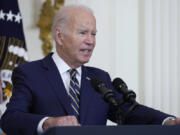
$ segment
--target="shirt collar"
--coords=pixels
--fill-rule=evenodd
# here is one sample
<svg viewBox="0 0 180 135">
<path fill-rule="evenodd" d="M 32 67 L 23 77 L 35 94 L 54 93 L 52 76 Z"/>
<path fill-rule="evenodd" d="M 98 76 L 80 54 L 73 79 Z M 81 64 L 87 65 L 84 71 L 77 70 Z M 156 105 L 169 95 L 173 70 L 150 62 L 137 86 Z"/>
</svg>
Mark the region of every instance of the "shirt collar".
<svg viewBox="0 0 180 135">
<path fill-rule="evenodd" d="M 55 52 L 52 56 L 53 59 L 61 75 L 62 74 L 66 72 L 72 68 L 59 56 L 57 52 Z M 81 76 L 82 72 L 82 68 L 80 67 L 76 68 L 77 71 L 77 75 Z"/>
</svg>

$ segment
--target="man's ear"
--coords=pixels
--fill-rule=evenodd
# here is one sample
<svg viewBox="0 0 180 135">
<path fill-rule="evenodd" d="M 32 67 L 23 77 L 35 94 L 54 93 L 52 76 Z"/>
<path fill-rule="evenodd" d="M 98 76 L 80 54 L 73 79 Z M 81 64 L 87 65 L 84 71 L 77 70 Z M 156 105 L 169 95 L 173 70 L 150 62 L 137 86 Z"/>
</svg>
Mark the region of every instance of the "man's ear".
<svg viewBox="0 0 180 135">
<path fill-rule="evenodd" d="M 61 28 L 56 28 L 55 31 L 55 41 L 60 45 L 62 45 L 63 34 L 61 30 L 59 29 Z"/>
</svg>

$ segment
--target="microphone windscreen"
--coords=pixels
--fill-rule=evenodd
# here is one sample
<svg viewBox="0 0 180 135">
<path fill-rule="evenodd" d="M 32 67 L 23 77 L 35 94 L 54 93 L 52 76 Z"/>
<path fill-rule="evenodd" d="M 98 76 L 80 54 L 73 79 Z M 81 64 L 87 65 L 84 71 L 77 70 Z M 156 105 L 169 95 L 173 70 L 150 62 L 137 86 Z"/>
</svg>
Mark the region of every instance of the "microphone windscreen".
<svg viewBox="0 0 180 135">
<path fill-rule="evenodd" d="M 103 83 L 100 79 L 96 78 L 92 78 L 91 81 L 91 85 L 95 88 L 93 89 L 98 90 L 99 89 L 98 86 Z"/>
<path fill-rule="evenodd" d="M 120 86 L 128 88 L 127 87 L 127 86 L 125 82 L 121 79 L 119 78 L 115 78 L 112 83 L 115 88 L 121 87 Z"/>
</svg>

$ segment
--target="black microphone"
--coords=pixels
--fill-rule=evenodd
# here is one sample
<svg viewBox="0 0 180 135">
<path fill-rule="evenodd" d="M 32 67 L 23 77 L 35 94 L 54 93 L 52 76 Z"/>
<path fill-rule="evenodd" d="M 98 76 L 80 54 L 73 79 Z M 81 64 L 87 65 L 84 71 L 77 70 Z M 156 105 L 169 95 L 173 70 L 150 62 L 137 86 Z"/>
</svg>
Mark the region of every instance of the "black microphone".
<svg viewBox="0 0 180 135">
<path fill-rule="evenodd" d="M 114 79 L 112 83 L 114 87 L 118 92 L 122 94 L 125 101 L 133 103 L 135 102 L 136 95 L 135 92 L 131 91 L 133 90 L 128 90 L 128 88 L 126 84 L 122 79 L 118 78 Z"/>
<path fill-rule="evenodd" d="M 101 94 L 103 99 L 107 102 L 115 106 L 117 106 L 118 105 L 115 99 L 114 92 L 110 89 L 107 88 L 104 82 L 97 78 L 92 78 L 91 80 L 91 84 L 96 91 Z"/>
</svg>

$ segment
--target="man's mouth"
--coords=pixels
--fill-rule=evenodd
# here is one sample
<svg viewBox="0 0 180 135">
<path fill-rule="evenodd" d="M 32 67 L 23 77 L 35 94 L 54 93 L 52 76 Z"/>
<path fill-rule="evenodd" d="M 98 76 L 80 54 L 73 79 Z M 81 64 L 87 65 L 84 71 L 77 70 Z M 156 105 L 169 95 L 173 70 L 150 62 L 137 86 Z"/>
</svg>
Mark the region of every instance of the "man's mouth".
<svg viewBox="0 0 180 135">
<path fill-rule="evenodd" d="M 83 49 L 79 50 L 83 52 L 86 53 L 92 52 L 91 51 L 91 49 Z"/>
</svg>

